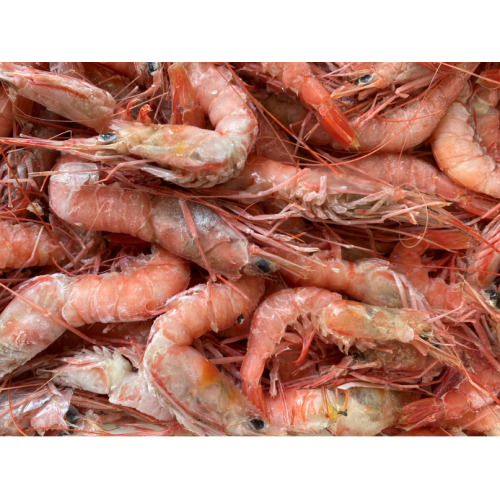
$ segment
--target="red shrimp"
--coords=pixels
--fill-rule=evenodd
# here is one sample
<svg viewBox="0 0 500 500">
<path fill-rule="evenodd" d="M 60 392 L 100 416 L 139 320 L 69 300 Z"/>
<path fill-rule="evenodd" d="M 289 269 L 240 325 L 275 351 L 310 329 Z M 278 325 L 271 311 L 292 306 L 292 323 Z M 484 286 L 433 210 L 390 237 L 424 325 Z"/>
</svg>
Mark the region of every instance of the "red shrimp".
<svg viewBox="0 0 500 500">
<path fill-rule="evenodd" d="M 431 143 L 433 154 L 439 167 L 455 182 L 474 191 L 500 198 L 500 169 L 498 163 L 498 156 L 500 144 L 500 132 L 499 127 L 500 113 L 495 107 L 498 103 L 500 96 L 500 91 L 487 91 L 483 89 L 473 90 L 472 85 L 468 83 L 464 88 L 462 93 L 456 97 L 431 137 Z"/>
<path fill-rule="evenodd" d="M 158 244 L 177 255 L 232 280 L 239 278 L 244 267 L 247 272 L 271 272 L 271 262 L 258 256 L 259 250 L 254 246 L 250 246 L 246 238 L 205 205 L 167 196 L 152 196 L 142 191 L 128 189 L 116 184 L 111 185 L 97 184 L 99 174 L 97 164 L 85 163 L 71 156 L 65 156 L 56 164 L 55 171 L 65 173 L 52 176 L 49 186 L 50 206 L 57 215 L 67 222 L 82 228 L 123 233 L 138 237 L 143 240 Z"/>
<path fill-rule="evenodd" d="M 12 104 L 4 88 L 0 82 L 0 137 L 5 137 L 9 136 L 12 131 L 13 123 Z"/>
<path fill-rule="evenodd" d="M 420 336 L 432 336 L 432 328 L 425 321 L 429 315 L 419 311 L 401 310 L 365 305 L 360 303 L 342 300 L 340 295 L 322 289 L 310 287 L 283 290 L 270 296 L 257 309 L 252 320 L 248 349 L 241 368 L 242 388 L 245 395 L 265 414 L 267 413 L 260 381 L 267 360 L 272 356 L 275 349 L 288 328 L 293 327 L 303 339 L 303 349 L 307 347 L 315 334 L 321 335 L 344 351 L 355 345 L 362 350 L 390 340 L 397 340 L 404 343 L 410 343 Z"/>
<path fill-rule="evenodd" d="M 288 433 L 316 433 L 324 429 L 337 436 L 375 436 L 384 429 L 396 424 L 399 420 L 401 407 L 418 397 L 411 393 L 395 391 L 389 391 L 368 387 L 356 387 L 346 390 L 319 389 L 309 390 L 297 390 L 285 391 L 281 397 L 272 398 L 267 396 L 265 401 L 269 412 L 270 422 L 279 429 Z"/>
<path fill-rule="evenodd" d="M 248 403 L 239 389 L 228 379 L 218 371 L 216 367 L 199 352 L 190 345 L 210 329 L 216 332 L 229 327 L 241 316 L 246 317 L 253 311 L 264 291 L 264 283 L 260 277 L 244 277 L 230 285 L 223 284 L 202 285 L 192 288 L 169 302 L 167 312 L 158 318 L 153 325 L 149 341 L 144 358 L 143 367 L 147 380 L 162 404 L 172 407 L 179 421 L 189 429 L 200 434 L 230 434 L 234 435 L 264 433 L 269 432 L 264 421 L 260 420 L 257 413 Z"/>
<path fill-rule="evenodd" d="M 469 412 L 476 412 L 492 403 L 500 395 L 500 372 L 493 368 L 489 362 L 477 351 L 470 350 L 463 354 L 463 362 L 470 376 L 461 380 L 443 395 L 438 397 L 428 397 L 409 404 L 403 407 L 401 425 L 406 426 L 409 430 L 430 424 L 438 421 L 461 418 Z"/>
<path fill-rule="evenodd" d="M 15 224 L 8 221 L 0 221 L 0 269 L 11 268 L 22 268 L 34 266 L 41 266 L 50 265 L 64 261 L 66 257 L 61 247 L 42 225 L 29 222 L 22 222 Z"/>
<path fill-rule="evenodd" d="M 98 276 L 88 275 L 75 278 L 61 274 L 46 275 L 32 279 L 24 283 L 16 296 L 0 315 L 0 378 L 33 357 L 47 347 L 63 333 L 68 325 L 72 327 L 99 321 L 109 323 L 147 319 L 165 304 L 169 298 L 185 289 L 189 281 L 189 268 L 184 262 L 162 249 L 156 249 L 152 255 L 126 260 L 123 273 L 111 272 Z"/>
</svg>

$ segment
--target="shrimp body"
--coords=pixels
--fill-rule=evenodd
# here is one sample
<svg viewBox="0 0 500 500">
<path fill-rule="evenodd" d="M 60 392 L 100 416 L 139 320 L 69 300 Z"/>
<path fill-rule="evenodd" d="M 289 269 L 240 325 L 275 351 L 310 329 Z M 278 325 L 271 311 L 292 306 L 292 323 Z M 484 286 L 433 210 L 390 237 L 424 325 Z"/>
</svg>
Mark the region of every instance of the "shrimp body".
<svg viewBox="0 0 500 500">
<path fill-rule="evenodd" d="M 87 323 L 101 322 L 109 323 L 147 319 L 166 303 L 169 298 L 185 289 L 189 280 L 189 268 L 176 257 L 161 249 L 157 249 L 151 256 L 135 258 L 135 262 L 127 262 L 128 268 L 123 273 L 111 272 L 99 276 L 89 275 L 74 278 L 59 273 L 35 278 L 26 282 L 20 289 L 20 296 L 13 299 L 0 316 L 0 377 L 26 362 L 47 347 L 66 330 L 65 322 L 71 326 L 80 326 Z"/>
<path fill-rule="evenodd" d="M 166 421 L 176 419 L 168 408 L 163 407 L 149 390 L 145 378 L 138 372 L 133 372 L 130 363 L 120 354 L 116 351 L 112 352 L 105 348 L 94 348 L 94 352 L 86 350 L 79 354 L 70 358 L 62 358 L 67 364 L 57 370 L 58 374 L 54 380 L 57 385 L 79 389 L 109 396 L 109 401 L 114 404 L 133 408 L 158 420 Z"/>
<path fill-rule="evenodd" d="M 178 198 L 166 196 L 153 196 L 141 191 L 128 189 L 116 184 L 111 185 L 97 184 L 99 177 L 97 164 L 83 163 L 73 157 L 66 156 L 58 162 L 55 171 L 65 173 L 52 176 L 49 186 L 50 205 L 54 212 L 65 221 L 78 227 L 128 234 L 159 245 L 182 258 L 195 262 L 203 267 L 210 266 L 214 272 L 230 279 L 240 278 L 242 268 L 251 262 L 247 240 L 209 208 L 201 204 L 188 201 L 186 205 L 194 224 L 194 230 L 186 220 L 181 202 Z M 192 231 L 198 235 L 199 248 Z"/>
<path fill-rule="evenodd" d="M 384 390 L 366 387 L 357 387 L 346 390 L 333 390 L 329 389 L 297 390 L 286 391 L 282 398 L 265 397 L 269 413 L 270 422 L 279 429 L 288 433 L 295 433 L 299 434 L 316 433 L 327 429 L 336 436 L 375 436 L 384 429 L 396 424 L 400 420 L 400 407 L 416 398 L 410 393 Z"/>
<path fill-rule="evenodd" d="M 471 85 L 467 84 L 460 95 L 453 102 L 431 137 L 431 145 L 435 159 L 442 171 L 457 183 L 474 191 L 500 198 L 500 169 L 495 152 L 499 144 L 499 111 L 495 109 L 499 95 L 495 90 L 491 92 L 495 97 L 493 103 L 484 98 L 484 92 L 474 92 Z"/>
<path fill-rule="evenodd" d="M 470 351 L 465 361 L 472 380 L 475 384 L 479 384 L 480 389 L 467 379 L 463 379 L 454 387 L 441 396 L 421 399 L 405 406 L 402 410 L 403 417 L 401 423 L 411 429 L 423 426 L 437 421 L 461 418 L 469 412 L 476 412 L 494 402 L 493 397 L 498 397 L 500 390 L 500 373 L 490 365 L 488 361 L 481 357 L 474 351 Z"/>
<path fill-rule="evenodd" d="M 283 82 L 286 86 L 297 94 L 304 105 L 308 108 L 316 112 L 316 116 L 323 129 L 339 144 L 344 148 L 356 147 L 357 143 L 355 135 L 349 123 L 337 106 L 330 98 L 330 93 L 315 77 L 309 65 L 303 62 L 263 62 L 261 67 L 275 78 Z"/>
<path fill-rule="evenodd" d="M 7 221 L 0 221 L 0 269 L 11 268 L 22 268 L 30 266 L 41 266 L 50 265 L 54 262 L 59 263 L 64 260 L 65 256 L 61 248 L 43 226 L 35 223 L 23 222 L 17 224 L 13 224 Z"/>
<path fill-rule="evenodd" d="M 417 311 L 401 310 L 371 306 L 351 301 L 341 300 L 341 295 L 321 289 L 312 287 L 285 289 L 272 295 L 262 302 L 256 311 L 252 320 L 250 337 L 248 343 L 248 348 L 241 368 L 242 390 L 254 405 L 266 412 L 260 380 L 267 360 L 272 356 L 275 349 L 288 328 L 293 327 L 304 339 L 318 333 L 345 352 L 354 345 L 363 350 L 378 343 L 393 340 L 409 344 L 418 336 L 431 334 L 431 326 L 425 322 L 427 314 Z"/>
<path fill-rule="evenodd" d="M 340 223 L 349 224 L 357 223 L 353 219 L 375 220 L 398 217 L 397 213 L 401 210 L 406 214 L 408 206 L 420 204 L 426 199 L 422 195 L 402 190 L 375 180 L 368 180 L 349 174 L 336 174 L 327 167 L 321 167 L 304 173 L 292 166 L 251 155 L 241 175 L 223 185 L 223 189 L 238 190 L 243 200 L 248 192 L 250 200 L 269 189 L 278 188 L 273 195 L 302 207 L 301 216 L 308 218 L 315 217 Z M 405 215 L 401 215 L 399 220 L 407 220 Z"/>
<path fill-rule="evenodd" d="M 20 95 L 43 105 L 48 109 L 71 120 L 94 129 L 100 133 L 107 130 L 113 116 L 114 111 L 118 107 L 114 99 L 108 92 L 77 78 L 70 77 L 4 62 L 0 64 L 0 80 L 12 85 Z"/>
<path fill-rule="evenodd" d="M 444 77 L 443 81 L 429 92 L 422 95 L 404 106 L 388 112 L 383 115 L 383 120 L 369 120 L 358 129 L 356 133 L 359 144 L 358 151 L 367 152 L 376 149 L 381 152 L 400 152 L 423 142 L 430 136 L 442 118 L 444 113 L 461 92 L 469 75 L 458 71 Z M 463 69 L 472 70 L 476 67 L 476 63 L 466 63 Z"/>
<path fill-rule="evenodd" d="M 248 317 L 255 307 L 264 292 L 264 284 L 262 278 L 245 276 L 230 286 L 224 284 L 202 285 L 192 288 L 169 302 L 168 311 L 157 319 L 153 325 L 150 337 L 144 358 L 143 365 L 147 380 L 162 403 L 173 407 L 178 420 L 198 433 L 215 432 L 233 434 L 251 434 L 264 427 L 266 423 L 259 421 L 251 422 L 259 417 L 238 388 L 234 386 L 230 380 L 219 372 L 215 366 L 191 346 L 192 342 L 210 330 L 217 331 L 230 327 L 241 316 Z"/>
</svg>

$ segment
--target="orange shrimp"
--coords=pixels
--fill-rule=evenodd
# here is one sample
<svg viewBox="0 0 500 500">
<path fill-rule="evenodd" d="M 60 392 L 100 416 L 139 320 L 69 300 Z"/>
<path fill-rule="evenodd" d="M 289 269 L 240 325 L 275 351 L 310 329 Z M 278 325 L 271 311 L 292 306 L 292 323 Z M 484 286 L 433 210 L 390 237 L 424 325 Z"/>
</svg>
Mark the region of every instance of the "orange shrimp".
<svg viewBox="0 0 500 500">
<path fill-rule="evenodd" d="M 265 401 L 269 412 L 270 423 L 282 431 L 299 434 L 310 433 L 316 433 L 324 429 L 336 436 L 375 436 L 384 429 L 396 424 L 400 418 L 401 407 L 418 397 L 411 393 L 395 391 L 388 391 L 370 387 L 354 387 L 346 390 L 319 389 L 309 390 L 297 390 L 285 391 L 282 397 L 271 398 L 267 396 Z"/>
<path fill-rule="evenodd" d="M 322 289 L 310 287 L 283 290 L 272 295 L 260 304 L 253 317 L 247 351 L 241 368 L 242 388 L 245 395 L 262 411 L 267 414 L 260 381 L 266 362 L 273 354 L 275 348 L 289 327 L 293 327 L 303 338 L 304 346 L 308 345 L 315 334 L 321 335 L 344 351 L 355 345 L 362 350 L 390 340 L 397 340 L 404 343 L 411 343 L 419 336 L 432 336 L 432 327 L 425 321 L 429 315 L 419 311 L 401 310 L 365 305 L 360 303 L 342 300 L 340 295 Z"/>
<path fill-rule="evenodd" d="M 348 121 L 330 97 L 330 92 L 315 77 L 308 63 L 300 62 L 263 62 L 261 64 L 263 69 L 273 77 L 282 82 L 287 87 L 297 94 L 299 98 L 305 106 L 315 112 L 318 120 L 323 129 L 339 144 L 345 149 L 358 147 L 356 137 L 352 128 Z"/>
<path fill-rule="evenodd" d="M 105 348 L 94 347 L 93 351 L 85 350 L 75 356 L 62 358 L 66 364 L 56 370 L 57 376 L 52 380 L 55 384 L 87 391 L 99 394 L 108 395 L 110 403 L 133 408 L 145 414 L 164 421 L 174 420 L 175 418 L 169 408 L 163 407 L 149 390 L 145 379 L 141 373 L 132 371 L 132 366 L 117 350 L 111 351 Z"/>
<path fill-rule="evenodd" d="M 71 120 L 89 127 L 101 132 L 107 131 L 115 111 L 118 107 L 115 100 L 108 92 L 101 89 L 80 79 L 61 75 L 4 62 L 0 64 L 0 80 L 5 82 L 14 87 L 17 93 L 22 96 L 44 105 L 48 109 Z"/>
<path fill-rule="evenodd" d="M 4 88 L 0 82 L 0 137 L 4 137 L 9 136 L 12 131 L 13 123 L 12 104 Z"/>
<path fill-rule="evenodd" d="M 65 255 L 62 249 L 42 225 L 29 222 L 22 222 L 15 224 L 8 221 L 0 220 L 0 269 L 11 268 L 22 268 L 34 266 L 40 266 L 51 265 L 53 262 L 60 263 L 65 260 Z"/>
<path fill-rule="evenodd" d="M 68 324 L 73 327 L 98 321 L 108 323 L 127 321 L 138 321 L 153 316 L 157 310 L 164 306 L 169 298 L 185 289 L 189 281 L 189 268 L 184 262 L 162 249 L 155 249 L 151 255 L 138 257 L 134 259 L 126 259 L 123 273 L 111 272 L 98 276 L 88 275 L 75 278 L 61 274 L 46 275 L 29 280 L 23 284 L 16 296 L 0 315 L 0 378 L 33 357 L 47 347 L 65 331 Z"/>
<path fill-rule="evenodd" d="M 257 255 L 260 251 L 254 246 L 250 246 L 246 238 L 205 205 L 168 196 L 152 196 L 142 191 L 128 189 L 117 184 L 109 185 L 97 184 L 99 177 L 98 166 L 93 163 L 83 163 L 79 159 L 66 155 L 59 161 L 54 170 L 63 174 L 52 175 L 49 187 L 49 199 L 52 210 L 61 218 L 67 222 L 81 228 L 123 233 L 138 237 L 143 240 L 158 244 L 175 254 L 230 279 L 238 279 L 241 275 L 241 271 L 270 273 L 272 267 L 269 261 Z"/>
<path fill-rule="evenodd" d="M 94 138 L 58 141 L 27 139 L 3 139 L 4 143 L 52 149 L 68 152 L 97 160 L 107 155 L 118 156 L 135 154 L 148 161 L 158 162 L 160 166 L 149 165 L 145 170 L 174 183 L 189 187 L 209 187 L 226 181 L 238 175 L 244 166 L 246 158 L 258 135 L 258 122 L 246 93 L 231 82 L 231 75 L 222 68 L 216 68 L 208 63 L 185 63 L 185 68 L 196 96 L 204 113 L 208 116 L 215 130 L 206 130 L 188 125 L 161 125 L 134 123 L 113 118 L 114 100 L 108 93 L 107 105 L 96 105 L 97 97 L 92 101 L 88 94 L 82 94 L 83 104 L 61 95 L 58 109 L 47 105 L 46 101 L 29 93 L 31 97 L 51 109 L 75 121 L 83 122 L 101 132 L 108 131 Z M 51 78 L 67 79 L 65 88 L 73 90 L 85 85 L 102 100 L 104 91 L 79 80 L 48 73 Z M 78 113 L 81 107 L 86 114 L 82 119 Z M 4 71 L 0 78 L 12 78 L 4 75 L 12 74 Z"/>
<path fill-rule="evenodd" d="M 444 395 L 437 397 L 428 397 L 409 404 L 403 407 L 401 425 L 406 426 L 409 430 L 430 424 L 438 421 L 461 418 L 469 412 L 476 412 L 492 403 L 500 395 L 500 372 L 493 368 L 489 362 L 477 351 L 471 350 L 463 353 L 462 357 L 464 365 L 469 373 L 469 377 L 459 381 L 454 388 L 447 391 Z"/>
<path fill-rule="evenodd" d="M 423 142 L 428 139 L 440 121 L 444 113 L 461 92 L 470 74 L 457 70 L 443 78 L 439 84 L 428 92 L 424 92 L 417 98 L 405 105 L 390 111 L 375 119 L 366 121 L 356 132 L 359 144 L 358 151 L 365 152 L 376 150 L 382 152 L 400 152 Z M 477 67 L 477 63 L 465 63 L 460 68 L 471 72 Z"/>
<path fill-rule="evenodd" d="M 143 362 L 143 367 L 147 379 L 161 403 L 173 408 L 178 420 L 190 430 L 199 434 L 255 434 L 261 431 L 268 432 L 265 422 L 261 420 L 238 388 L 233 385 L 231 381 L 221 374 L 213 364 L 190 345 L 210 329 L 216 332 L 229 327 L 242 315 L 246 317 L 253 311 L 264 291 L 264 284 L 262 278 L 245 276 L 229 286 L 225 284 L 201 285 L 193 288 L 173 299 L 168 303 L 168 311 L 157 319 L 153 325 Z"/>
<path fill-rule="evenodd" d="M 456 430 L 464 430 L 469 431 L 482 432 L 490 436 L 500 436 L 500 408 L 496 403 L 495 405 L 487 406 L 475 412 L 469 412 L 457 419 L 438 421 L 435 425 L 449 429 Z"/>
<path fill-rule="evenodd" d="M 474 191 L 500 198 L 500 169 L 498 163 L 498 156 L 500 144 L 500 133 L 499 129 L 500 113 L 495 107 L 500 99 L 500 94 L 499 90 L 489 91 L 481 88 L 474 90 L 469 82 L 464 88 L 462 93 L 456 97 L 431 137 L 431 147 L 438 166 L 455 182 Z"/>
<path fill-rule="evenodd" d="M 364 179 L 359 176 L 341 172 L 337 175 L 327 167 L 316 168 L 312 170 L 299 170 L 292 166 L 253 156 L 250 156 L 242 173 L 239 177 L 224 184 L 221 190 L 212 189 L 222 197 L 229 195 L 228 190 L 238 191 L 237 195 L 238 199 L 249 200 L 269 195 L 267 191 L 273 189 L 274 195 L 302 208 L 301 215 L 306 218 L 317 218 L 350 225 L 382 221 L 386 219 L 410 221 L 415 224 L 415 217 L 424 217 L 424 213 L 420 214 L 422 204 L 429 203 L 438 207 L 443 201 L 436 198 L 410 191 L 404 191 L 388 184 L 374 180 Z M 423 225 L 429 222 L 428 211 L 425 211 L 425 219 L 421 219 Z"/>
</svg>

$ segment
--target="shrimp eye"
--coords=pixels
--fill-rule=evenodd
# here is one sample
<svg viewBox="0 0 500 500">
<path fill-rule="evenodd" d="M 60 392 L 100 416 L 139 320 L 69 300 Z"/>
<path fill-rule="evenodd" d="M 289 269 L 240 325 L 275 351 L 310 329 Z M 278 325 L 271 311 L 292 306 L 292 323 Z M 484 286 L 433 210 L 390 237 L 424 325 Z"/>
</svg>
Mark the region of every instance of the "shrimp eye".
<svg viewBox="0 0 500 500">
<path fill-rule="evenodd" d="M 340 415 L 346 416 L 347 418 L 347 410 L 342 410 L 344 411 L 338 411 L 337 413 Z"/>
<path fill-rule="evenodd" d="M 115 142 L 117 138 L 117 136 L 113 133 L 103 133 L 98 136 L 99 143 L 100 142 L 104 144 L 111 144 Z"/>
<path fill-rule="evenodd" d="M 259 270 L 266 274 L 270 273 L 271 269 L 271 264 L 268 260 L 264 259 L 260 259 L 256 261 L 255 264 Z"/>
<path fill-rule="evenodd" d="M 152 75 L 158 68 L 158 63 L 156 62 L 148 62 L 147 65 L 147 72 L 149 76 L 153 76 Z"/>
<path fill-rule="evenodd" d="M 239 317 L 238 315 L 237 322 L 238 324 L 242 324 L 243 323 L 245 318 L 244 317 L 242 314 Z"/>
<path fill-rule="evenodd" d="M 364 75 L 354 82 L 355 85 L 364 85 L 369 83 L 372 79 L 372 75 L 371 74 L 367 74 L 365 75 Z"/>
<path fill-rule="evenodd" d="M 250 423 L 254 428 L 256 430 L 263 430 L 265 426 L 265 422 L 259 419 L 252 419 L 250 422 Z"/>
<path fill-rule="evenodd" d="M 79 414 L 77 410 L 71 407 L 67 410 L 67 411 L 65 415 L 68 422 L 73 425 L 75 424 L 79 417 Z"/>
<path fill-rule="evenodd" d="M 425 340 L 428 340 L 428 337 L 423 334 L 420 334 L 420 336 L 423 340 L 427 341 Z"/>
</svg>

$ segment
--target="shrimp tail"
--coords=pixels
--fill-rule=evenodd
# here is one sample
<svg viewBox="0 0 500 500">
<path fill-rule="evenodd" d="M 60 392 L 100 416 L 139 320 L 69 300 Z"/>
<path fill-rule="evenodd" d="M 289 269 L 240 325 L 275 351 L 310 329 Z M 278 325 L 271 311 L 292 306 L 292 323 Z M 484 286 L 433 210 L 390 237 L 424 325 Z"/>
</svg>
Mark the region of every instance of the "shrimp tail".
<svg viewBox="0 0 500 500">
<path fill-rule="evenodd" d="M 357 148 L 359 144 L 354 133 L 351 125 L 333 101 L 325 101 L 318 107 L 316 115 L 320 124 L 337 143 L 345 149 Z"/>
</svg>

